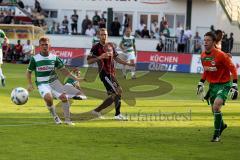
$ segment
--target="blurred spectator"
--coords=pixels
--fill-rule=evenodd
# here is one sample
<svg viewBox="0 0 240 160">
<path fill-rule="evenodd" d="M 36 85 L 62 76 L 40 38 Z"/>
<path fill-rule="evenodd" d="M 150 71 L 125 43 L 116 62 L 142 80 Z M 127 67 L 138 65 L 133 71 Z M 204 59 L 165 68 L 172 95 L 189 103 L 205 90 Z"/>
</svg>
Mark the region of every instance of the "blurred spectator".
<svg viewBox="0 0 240 160">
<path fill-rule="evenodd" d="M 230 34 L 230 38 L 228 39 L 229 43 L 229 53 L 233 53 L 232 52 L 234 41 L 233 35 L 235 34 L 231 33 Z"/>
<path fill-rule="evenodd" d="M 41 27 L 46 33 L 48 30 L 48 26 L 46 22 L 45 21 L 41 21 L 40 25 L 39 23 L 39 27 Z"/>
<path fill-rule="evenodd" d="M 141 33 L 141 37 L 144 38 L 152 38 L 150 36 L 149 29 L 148 31 L 147 26 L 144 26 L 144 28 Z"/>
<path fill-rule="evenodd" d="M 192 32 L 190 28 L 188 26 L 185 32 L 186 37 L 187 36 L 189 40 L 192 38 Z"/>
<path fill-rule="evenodd" d="M 156 50 L 159 52 L 163 51 L 165 42 L 165 37 L 161 32 L 161 35 L 159 39 L 159 43 L 157 45 Z"/>
<path fill-rule="evenodd" d="M 165 28 L 166 21 L 165 17 L 162 17 L 162 19 L 160 23 L 160 33 L 162 33 Z"/>
<path fill-rule="evenodd" d="M 43 26 L 43 25 L 45 22 L 44 18 L 45 20 L 44 11 L 38 12 L 35 10 L 34 9 L 32 13 L 33 19 L 33 24 L 36 26 L 40 26 L 38 27 L 42 26 Z"/>
<path fill-rule="evenodd" d="M 2 45 L 3 59 L 5 60 L 9 51 L 10 47 L 8 40 L 9 39 L 4 39 L 4 41 Z"/>
<path fill-rule="evenodd" d="M 223 36 L 221 45 L 222 49 L 223 52 L 227 53 L 231 52 L 229 50 L 229 43 L 227 34 L 224 34 Z"/>
<path fill-rule="evenodd" d="M 98 30 L 99 24 L 97 23 L 99 23 L 101 18 L 100 17 L 98 14 L 98 11 L 95 11 L 95 14 L 92 18 L 93 27 L 95 30 L 96 32 Z"/>
<path fill-rule="evenodd" d="M 158 29 L 158 24 L 156 20 L 152 21 L 150 29 L 150 32 L 154 34 L 156 30 L 157 27 Z"/>
<path fill-rule="evenodd" d="M 177 24 L 176 32 L 175 36 L 178 37 L 180 36 L 181 32 L 183 29 L 183 27 L 179 21 Z"/>
<path fill-rule="evenodd" d="M 136 31 L 136 34 L 141 36 L 142 38 L 142 32 L 144 28 L 146 25 L 147 24 L 144 24 L 143 20 L 141 20 L 139 25 Z M 137 35 L 137 37 L 138 37 L 138 36 Z"/>
<path fill-rule="evenodd" d="M 141 19 L 140 24 L 138 28 L 139 32 L 141 33 L 144 28 L 146 25 L 146 23 L 145 25 L 143 19 L 142 21 Z"/>
<path fill-rule="evenodd" d="M 101 15 L 101 20 L 102 18 L 104 22 L 107 23 L 107 19 L 105 17 L 106 12 L 104 11 Z"/>
<path fill-rule="evenodd" d="M 11 24 L 16 24 L 14 17 L 13 19 L 12 17 L 10 25 Z"/>
<path fill-rule="evenodd" d="M 60 23 L 56 23 L 56 34 L 61 34 L 62 33 L 60 25 Z"/>
<path fill-rule="evenodd" d="M 159 32 L 159 28 L 157 27 L 156 26 L 155 31 L 154 33 L 153 31 L 152 38 L 159 39 L 160 37 Z"/>
<path fill-rule="evenodd" d="M 0 14 L 0 22 L 1 24 L 5 22 L 4 21 L 5 16 L 3 11 L 1 11 Z"/>
<path fill-rule="evenodd" d="M 68 34 L 69 32 L 68 26 L 69 22 L 66 15 L 65 17 L 64 15 L 64 18 L 62 22 L 62 33 L 64 34 Z"/>
<path fill-rule="evenodd" d="M 89 24 L 90 26 L 92 23 L 90 19 L 89 20 L 88 15 L 86 15 L 84 20 L 82 22 L 82 35 L 85 35 L 85 32 Z"/>
<path fill-rule="evenodd" d="M 92 25 L 88 25 L 88 27 L 85 33 L 85 35 L 93 37 L 96 33 L 94 27 L 93 29 Z"/>
<path fill-rule="evenodd" d="M 167 22 L 164 23 L 164 28 L 162 32 L 159 33 L 164 33 L 162 34 L 166 37 L 170 37 L 170 30 L 169 30 Z"/>
<path fill-rule="evenodd" d="M 22 50 L 23 48 L 21 44 L 21 41 L 19 40 L 17 40 L 17 43 L 14 48 L 14 52 L 15 52 L 14 56 L 14 60 L 17 61 L 22 60 L 23 56 Z"/>
<path fill-rule="evenodd" d="M 20 8 L 24 9 L 25 7 L 23 2 L 21 1 L 23 0 L 18 0 L 17 3 Z"/>
<path fill-rule="evenodd" d="M 22 48 L 23 56 L 23 63 L 27 64 L 28 63 L 29 63 L 31 56 L 34 55 L 34 46 L 32 45 L 30 40 L 27 40 L 27 43 L 23 45 L 23 50 Z"/>
<path fill-rule="evenodd" d="M 9 44 L 9 48 L 8 52 L 6 56 L 6 61 L 9 62 L 14 62 L 15 60 L 15 55 L 14 51 L 15 45 L 13 44 Z"/>
<path fill-rule="evenodd" d="M 42 10 L 41 6 L 38 0 L 35 0 L 35 4 L 34 7 L 37 12 L 41 12 Z"/>
<path fill-rule="evenodd" d="M 7 14 L 4 18 L 3 22 L 5 23 L 3 24 L 11 24 L 12 20 L 14 17 L 12 15 L 11 11 L 6 11 L 6 15 Z"/>
<path fill-rule="evenodd" d="M 106 28 L 106 24 L 104 20 L 104 19 L 101 18 L 99 22 L 99 28 Z"/>
<path fill-rule="evenodd" d="M 214 33 L 215 35 L 215 32 L 214 25 L 211 25 L 210 28 L 210 32 Z"/>
<path fill-rule="evenodd" d="M 124 18 L 124 22 L 123 27 L 124 25 L 123 33 L 125 33 L 126 28 L 130 27 L 130 20 L 127 13 L 126 15 L 125 13 Z"/>
<path fill-rule="evenodd" d="M 182 30 L 179 37 L 177 39 L 178 46 L 177 49 L 178 52 L 182 53 L 186 50 L 185 49 L 187 42 L 187 37 L 184 33 L 184 30 Z"/>
<path fill-rule="evenodd" d="M 49 33 L 52 34 L 60 34 L 61 33 L 60 24 L 55 22 L 56 21 L 53 21 L 51 26 L 49 30 Z"/>
<path fill-rule="evenodd" d="M 115 17 L 114 20 L 111 25 L 111 35 L 114 36 L 120 36 L 119 33 L 121 26 L 120 22 L 118 21 L 118 17 Z"/>
<path fill-rule="evenodd" d="M 9 44 L 9 48 L 7 53 L 6 56 L 6 61 L 9 62 L 13 62 L 14 60 L 14 46 L 16 45 L 12 44 Z"/>
<path fill-rule="evenodd" d="M 72 34 L 77 34 L 78 32 L 78 17 L 79 17 L 77 13 L 77 10 L 73 10 L 74 13 L 71 17 L 72 22 L 71 26 Z"/>
<path fill-rule="evenodd" d="M 191 30 L 189 26 L 188 26 L 185 32 L 185 34 L 187 38 L 187 44 L 185 49 L 186 53 L 187 51 L 189 54 L 192 49 L 191 48 L 193 45 L 192 37 L 193 35 Z"/>
<path fill-rule="evenodd" d="M 202 51 L 202 41 L 201 37 L 200 37 L 198 32 L 196 32 L 193 40 L 194 42 L 193 41 L 194 45 L 193 48 L 194 46 L 193 50 L 195 54 L 200 54 Z"/>
</svg>

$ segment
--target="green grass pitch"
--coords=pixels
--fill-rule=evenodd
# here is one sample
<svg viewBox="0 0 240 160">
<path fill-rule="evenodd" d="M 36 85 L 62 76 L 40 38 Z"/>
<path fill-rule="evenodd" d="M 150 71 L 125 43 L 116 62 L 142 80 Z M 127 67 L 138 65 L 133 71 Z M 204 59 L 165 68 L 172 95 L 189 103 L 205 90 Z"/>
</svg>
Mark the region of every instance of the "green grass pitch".
<svg viewBox="0 0 240 160">
<path fill-rule="evenodd" d="M 223 109 L 224 119 L 229 126 L 223 133 L 221 143 L 210 143 L 213 132 L 213 117 L 209 107 L 196 96 L 196 85 L 201 75 L 194 74 L 172 73 L 166 73 L 161 79 L 173 85 L 173 90 L 166 94 L 157 97 L 137 98 L 136 106 L 129 106 L 125 103 L 122 104 L 122 112 L 131 115 L 142 115 L 138 118 L 134 117 L 129 121 L 122 122 L 112 120 L 113 111 L 106 115 L 107 119 L 103 120 L 94 120 L 77 122 L 75 126 L 55 125 L 36 89 L 30 94 L 30 98 L 27 104 L 23 106 L 17 106 L 12 103 L 10 99 L 11 90 L 16 87 L 27 87 L 25 76 L 26 65 L 8 64 L 2 65 L 6 78 L 6 87 L 0 87 L 0 160 L 94 160 L 98 159 L 111 160 L 211 160 L 230 160 L 239 159 L 240 154 L 239 150 L 240 146 L 240 101 L 228 101 Z M 150 115 L 154 113 L 189 113 L 191 110 L 191 119 L 171 120 L 154 120 L 146 119 L 145 115 Z M 102 100 L 90 96 L 88 100 L 75 102 L 72 107 L 72 112 L 78 113 L 88 111 L 100 104 Z M 105 91 L 98 79 L 96 83 L 83 83 L 82 86 Z M 142 91 L 150 89 L 144 86 L 137 88 Z"/>
</svg>

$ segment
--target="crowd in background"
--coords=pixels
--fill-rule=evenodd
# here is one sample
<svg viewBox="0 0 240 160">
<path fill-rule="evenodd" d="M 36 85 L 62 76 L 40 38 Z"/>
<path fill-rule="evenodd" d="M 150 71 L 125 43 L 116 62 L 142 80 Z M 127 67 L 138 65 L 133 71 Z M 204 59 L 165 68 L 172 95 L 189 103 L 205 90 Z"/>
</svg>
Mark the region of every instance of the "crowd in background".
<svg viewBox="0 0 240 160">
<path fill-rule="evenodd" d="M 35 53 L 34 46 L 32 45 L 30 40 L 27 40 L 25 44 L 22 44 L 20 39 L 19 41 L 18 39 L 17 44 L 10 44 L 6 41 L 2 44 L 3 56 L 3 60 L 7 61 L 5 62 L 19 63 L 23 63 L 28 64 L 31 57 Z"/>
<path fill-rule="evenodd" d="M 156 20 L 151 21 L 150 31 L 147 26 L 142 19 L 141 19 L 137 29 L 133 29 L 135 30 L 134 36 L 138 38 L 155 39 L 160 40 L 156 47 L 156 50 L 162 52 L 168 52 L 191 53 L 201 53 L 203 48 L 203 41 L 202 37 L 200 37 L 198 32 L 193 34 L 190 28 L 184 29 L 183 24 L 178 23 L 175 31 L 175 35 L 170 34 L 170 31 L 168 21 L 164 16 L 159 24 Z M 107 23 L 107 19 L 105 17 L 106 12 L 102 12 L 100 15 L 96 10 L 93 18 L 86 15 L 81 24 L 81 33 L 78 29 L 79 16 L 77 10 L 73 10 L 73 14 L 69 17 L 65 15 L 61 22 L 52 21 L 52 22 L 49 26 L 45 21 L 46 14 L 42 8 L 38 0 L 35 0 L 34 9 L 27 6 L 20 0 L 14 1 L 14 0 L 10 3 L 14 3 L 29 13 L 31 13 L 32 23 L 36 26 L 42 27 L 48 34 L 63 34 L 80 35 L 78 34 L 94 37 L 96 33 L 99 28 L 106 28 Z M 110 36 L 122 36 L 126 28 L 130 27 L 131 22 L 130 21 L 129 15 L 125 14 L 123 23 L 119 22 L 118 17 L 114 17 L 114 21 L 110 24 L 109 33 Z M 0 23 L 9 24 L 21 24 L 21 21 L 17 21 L 14 17 L 15 14 L 14 11 L 9 11 L 5 10 L 0 12 Z M 233 38 L 233 33 L 231 33 L 229 38 L 227 34 L 224 34 L 222 42 L 222 47 L 225 52 L 231 53 L 233 46 L 234 39 Z M 22 53 L 21 55 L 14 47 L 10 47 L 10 51 L 18 52 L 15 54 L 21 56 L 10 56 L 12 60 L 21 58 Z M 214 26 L 211 26 L 211 30 L 214 31 Z"/>
</svg>

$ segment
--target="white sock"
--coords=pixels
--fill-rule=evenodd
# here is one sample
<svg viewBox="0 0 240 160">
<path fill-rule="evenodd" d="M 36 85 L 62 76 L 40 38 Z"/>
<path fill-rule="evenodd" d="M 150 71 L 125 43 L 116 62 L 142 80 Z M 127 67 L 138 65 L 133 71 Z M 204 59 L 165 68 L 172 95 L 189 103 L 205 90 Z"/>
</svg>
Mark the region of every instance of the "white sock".
<svg viewBox="0 0 240 160">
<path fill-rule="evenodd" d="M 55 117 L 57 116 L 55 109 L 55 106 L 53 105 L 51 106 L 47 106 L 48 109 L 52 116 Z"/>
<path fill-rule="evenodd" d="M 5 79 L 5 77 L 2 72 L 2 68 L 0 68 L 0 77 L 1 79 Z"/>
<path fill-rule="evenodd" d="M 135 72 L 136 74 L 135 69 L 136 71 L 135 67 L 132 67 L 131 70 L 131 75 L 132 77 L 135 76 Z"/>
<path fill-rule="evenodd" d="M 70 116 L 70 105 L 68 101 L 66 102 L 62 102 L 62 106 L 65 119 L 65 121 L 71 121 Z"/>
</svg>

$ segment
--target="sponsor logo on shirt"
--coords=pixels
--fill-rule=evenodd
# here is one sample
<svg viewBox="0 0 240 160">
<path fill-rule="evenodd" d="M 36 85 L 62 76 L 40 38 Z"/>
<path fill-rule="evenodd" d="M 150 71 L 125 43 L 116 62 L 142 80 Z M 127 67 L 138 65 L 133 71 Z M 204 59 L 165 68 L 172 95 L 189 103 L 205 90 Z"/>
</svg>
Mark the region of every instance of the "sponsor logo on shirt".
<svg viewBox="0 0 240 160">
<path fill-rule="evenodd" d="M 44 71 L 50 71 L 54 70 L 54 66 L 47 65 L 49 66 L 43 66 L 37 67 L 37 71 L 41 71 L 39 72 Z"/>
<path fill-rule="evenodd" d="M 215 61 L 211 61 L 211 65 L 215 66 L 216 64 L 216 62 Z"/>
</svg>

